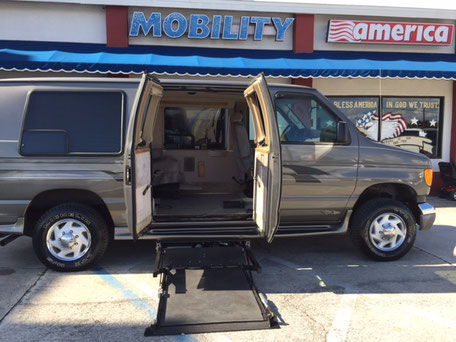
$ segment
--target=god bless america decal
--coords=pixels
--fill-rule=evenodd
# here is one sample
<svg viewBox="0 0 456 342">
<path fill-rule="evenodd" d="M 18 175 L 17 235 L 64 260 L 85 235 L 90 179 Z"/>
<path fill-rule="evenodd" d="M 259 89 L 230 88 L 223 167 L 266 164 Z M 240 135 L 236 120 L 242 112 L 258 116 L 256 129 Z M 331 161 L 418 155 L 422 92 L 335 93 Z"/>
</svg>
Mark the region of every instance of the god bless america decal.
<svg viewBox="0 0 456 342">
<path fill-rule="evenodd" d="M 454 25 L 450 24 L 398 22 L 361 21 L 351 20 L 330 20 L 328 28 L 327 43 L 370 43 L 391 44 L 414 45 L 435 45 L 446 46 L 452 44 Z"/>
</svg>

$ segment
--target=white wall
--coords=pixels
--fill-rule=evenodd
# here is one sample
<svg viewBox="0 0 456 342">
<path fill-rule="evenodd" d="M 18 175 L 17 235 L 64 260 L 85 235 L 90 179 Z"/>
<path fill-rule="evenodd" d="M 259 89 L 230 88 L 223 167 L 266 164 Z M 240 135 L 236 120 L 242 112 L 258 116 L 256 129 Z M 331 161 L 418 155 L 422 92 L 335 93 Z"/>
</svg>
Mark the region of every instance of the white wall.
<svg viewBox="0 0 456 342">
<path fill-rule="evenodd" d="M 451 131 L 452 115 L 452 91 L 453 81 L 429 80 L 371 79 L 313 79 L 313 86 L 327 96 L 334 96 L 338 95 L 347 96 L 365 95 L 378 96 L 444 96 L 444 107 L 442 127 L 442 159 L 432 159 L 434 171 L 439 171 L 438 162 L 443 161 L 449 161 Z"/>
<path fill-rule="evenodd" d="M 65 4 L 38 3 L 1 1 L 0 10 L 0 40 L 37 41 L 49 41 L 106 44 L 106 18 L 104 6 Z"/>
<path fill-rule="evenodd" d="M 383 0 L 374 2 L 370 0 L 253 0 L 153 0 L 155 1 L 147 0 L 16 0 L 19 1 L 42 2 L 52 2 L 79 3 L 109 5 L 140 6 L 170 7 L 175 8 L 203 9 L 239 11 L 260 11 L 274 13 L 341 14 L 371 15 L 374 13 L 379 16 L 398 17 L 421 18 L 447 18 L 452 19 L 456 18 L 456 2 L 449 0 Z"/>
<path fill-rule="evenodd" d="M 314 34 L 314 50 L 358 51 L 369 52 L 375 51 L 382 52 L 401 52 L 424 53 L 441 53 L 454 54 L 455 50 L 455 41 L 454 37 L 451 45 L 447 46 L 431 46 L 415 45 L 371 44 L 341 43 L 326 43 L 327 36 L 328 24 L 330 19 L 347 20 L 389 21 L 424 23 L 436 23 L 455 24 L 454 20 L 417 19 L 400 19 L 384 17 L 373 17 L 346 15 L 342 16 L 338 15 L 315 15 Z"/>
</svg>

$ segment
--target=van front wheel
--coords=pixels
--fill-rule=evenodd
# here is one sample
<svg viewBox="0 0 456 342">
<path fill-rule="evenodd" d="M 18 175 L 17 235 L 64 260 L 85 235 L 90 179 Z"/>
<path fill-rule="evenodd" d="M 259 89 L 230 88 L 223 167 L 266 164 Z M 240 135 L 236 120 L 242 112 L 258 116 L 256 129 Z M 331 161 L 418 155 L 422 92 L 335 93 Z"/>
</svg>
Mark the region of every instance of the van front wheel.
<svg viewBox="0 0 456 342">
<path fill-rule="evenodd" d="M 36 224 L 33 236 L 33 246 L 37 256 L 43 264 L 57 271 L 77 271 L 82 270 L 99 261 L 106 251 L 109 239 L 109 233 L 107 225 L 101 216 L 93 208 L 80 204 L 71 204 L 63 204 L 50 209 L 43 214 Z"/>
<path fill-rule="evenodd" d="M 359 246 L 364 253 L 375 260 L 384 261 L 397 260 L 406 254 L 412 248 L 416 235 L 416 223 L 414 217 L 408 208 L 400 202 L 394 200 L 382 198 L 370 200 L 359 207 L 354 214 L 350 223 L 350 235 L 355 245 Z"/>
</svg>

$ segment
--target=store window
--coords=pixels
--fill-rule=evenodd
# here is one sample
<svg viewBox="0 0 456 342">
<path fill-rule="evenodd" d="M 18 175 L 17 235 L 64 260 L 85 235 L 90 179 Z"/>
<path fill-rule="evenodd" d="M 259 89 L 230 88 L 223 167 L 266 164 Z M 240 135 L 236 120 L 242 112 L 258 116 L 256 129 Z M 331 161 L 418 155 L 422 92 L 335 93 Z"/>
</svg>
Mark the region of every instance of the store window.
<svg viewBox="0 0 456 342">
<path fill-rule="evenodd" d="M 385 96 L 383 97 L 329 97 L 336 106 L 343 111 L 356 126 L 370 139 L 424 154 L 432 158 L 439 158 L 441 154 L 441 121 L 443 106 L 443 97 L 409 97 Z"/>
<path fill-rule="evenodd" d="M 385 143 L 405 148 L 412 151 L 422 153 L 430 157 L 436 158 L 440 156 L 440 124 L 442 104 L 443 100 L 440 98 L 416 97 L 382 97 L 382 124 L 381 141 Z"/>
<path fill-rule="evenodd" d="M 170 149 L 226 149 L 226 127 L 227 109 L 221 108 L 187 106 L 185 107 L 166 107 L 164 110 L 165 148 Z"/>
<path fill-rule="evenodd" d="M 378 122 L 379 108 L 380 101 L 378 97 L 330 97 L 334 105 L 340 109 L 354 124 L 372 140 L 378 140 L 379 134 Z"/>
<path fill-rule="evenodd" d="M 29 95 L 21 141 L 20 151 L 24 155 L 61 155 L 84 154 L 119 154 L 122 150 L 124 94 L 119 92 L 34 91 Z"/>
</svg>

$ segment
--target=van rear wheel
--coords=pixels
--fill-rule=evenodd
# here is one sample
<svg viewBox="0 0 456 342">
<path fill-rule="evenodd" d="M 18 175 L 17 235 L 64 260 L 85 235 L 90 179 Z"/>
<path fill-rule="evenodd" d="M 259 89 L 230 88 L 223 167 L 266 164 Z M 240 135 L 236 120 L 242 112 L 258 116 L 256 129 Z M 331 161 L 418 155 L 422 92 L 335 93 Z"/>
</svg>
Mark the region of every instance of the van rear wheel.
<svg viewBox="0 0 456 342">
<path fill-rule="evenodd" d="M 397 260 L 406 254 L 412 248 L 416 235 L 416 223 L 414 217 L 409 208 L 402 203 L 394 200 L 381 198 L 369 200 L 358 208 L 354 214 L 351 221 L 349 230 L 352 241 L 367 255 L 375 260 L 386 261 Z"/>
<path fill-rule="evenodd" d="M 99 213 L 89 206 L 73 203 L 59 205 L 52 208 L 44 213 L 36 224 L 33 236 L 33 246 L 37 256 L 43 264 L 57 271 L 77 271 L 82 270 L 99 261 L 104 254 L 107 248 L 109 239 L 109 233 L 107 225 Z"/>
</svg>

